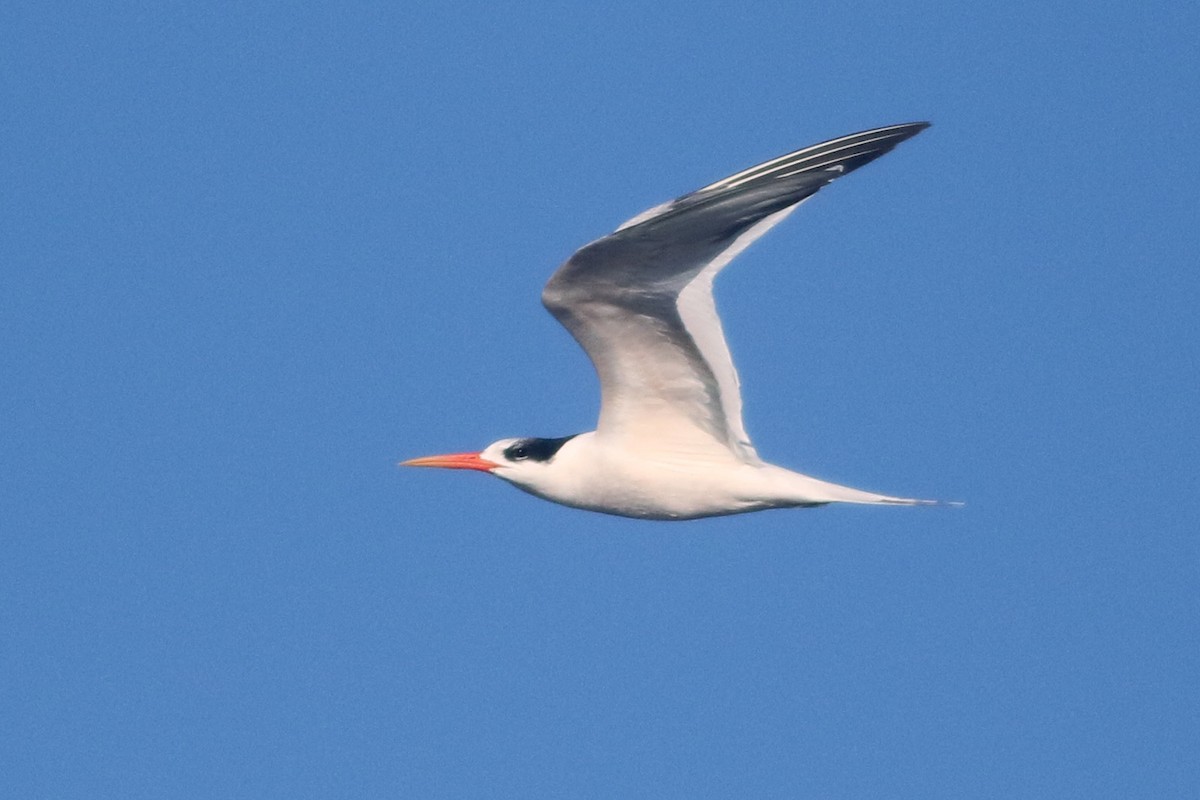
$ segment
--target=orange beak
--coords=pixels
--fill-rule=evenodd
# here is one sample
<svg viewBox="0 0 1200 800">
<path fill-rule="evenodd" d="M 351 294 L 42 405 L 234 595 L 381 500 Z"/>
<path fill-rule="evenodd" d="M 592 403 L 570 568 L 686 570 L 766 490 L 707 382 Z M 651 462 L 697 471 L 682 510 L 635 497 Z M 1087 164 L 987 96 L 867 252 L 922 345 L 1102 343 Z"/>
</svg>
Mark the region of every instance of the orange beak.
<svg viewBox="0 0 1200 800">
<path fill-rule="evenodd" d="M 400 462 L 399 466 L 434 467 L 452 469 L 467 469 L 488 472 L 500 465 L 480 457 L 480 453 L 461 453 L 455 454 L 438 455 L 418 458 Z"/>
</svg>

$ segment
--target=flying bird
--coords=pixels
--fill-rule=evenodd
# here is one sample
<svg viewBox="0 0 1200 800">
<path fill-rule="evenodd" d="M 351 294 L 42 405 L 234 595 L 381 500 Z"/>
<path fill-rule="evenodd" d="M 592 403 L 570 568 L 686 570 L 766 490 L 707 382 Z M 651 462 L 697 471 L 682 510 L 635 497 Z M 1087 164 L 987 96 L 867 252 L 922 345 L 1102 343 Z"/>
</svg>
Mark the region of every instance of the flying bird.
<svg viewBox="0 0 1200 800">
<path fill-rule="evenodd" d="M 633 518 L 681 520 L 785 507 L 811 507 L 834 503 L 921 505 L 935 502 L 873 493 L 821 480 L 761 461 L 744 428 L 738 378 L 714 304 L 712 289 L 715 276 L 739 254 L 827 184 L 881 156 L 929 126 L 916 121 L 855 133 L 792 152 L 745 170 L 635 216 L 613 232 L 581 248 L 552 275 L 541 296 L 545 306 L 584 348 L 600 378 L 601 406 L 596 431 L 558 438 L 506 438 L 480 451 L 416 458 L 401 465 L 476 470 L 497 476 L 534 495 L 569 506 Z"/>
</svg>

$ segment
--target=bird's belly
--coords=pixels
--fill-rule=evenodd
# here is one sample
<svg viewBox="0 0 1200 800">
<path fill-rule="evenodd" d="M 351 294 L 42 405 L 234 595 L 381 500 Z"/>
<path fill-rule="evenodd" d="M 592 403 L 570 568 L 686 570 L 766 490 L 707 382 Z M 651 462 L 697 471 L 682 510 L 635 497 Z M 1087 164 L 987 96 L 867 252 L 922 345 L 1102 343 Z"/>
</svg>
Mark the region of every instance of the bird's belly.
<svg viewBox="0 0 1200 800">
<path fill-rule="evenodd" d="M 549 497 L 558 502 L 585 509 L 634 518 L 662 520 L 683 520 L 748 512 L 780 505 L 754 491 L 746 473 L 754 468 L 740 464 L 728 469 L 716 470 L 642 464 L 632 468 L 627 467 L 604 471 L 574 489 L 568 497 Z"/>
</svg>

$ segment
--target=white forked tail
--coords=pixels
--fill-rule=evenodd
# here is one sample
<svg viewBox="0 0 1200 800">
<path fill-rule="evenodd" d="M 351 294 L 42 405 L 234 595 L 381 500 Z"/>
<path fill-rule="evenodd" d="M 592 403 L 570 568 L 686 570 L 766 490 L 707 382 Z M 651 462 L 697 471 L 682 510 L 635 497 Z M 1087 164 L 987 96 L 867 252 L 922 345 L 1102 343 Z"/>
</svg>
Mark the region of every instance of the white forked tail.
<svg viewBox="0 0 1200 800">
<path fill-rule="evenodd" d="M 787 471 L 789 493 L 797 501 L 804 503 L 850 503 L 855 504 L 927 506 L 946 505 L 962 506 L 962 503 L 892 496 L 874 493 L 825 481 L 803 474 Z"/>
</svg>

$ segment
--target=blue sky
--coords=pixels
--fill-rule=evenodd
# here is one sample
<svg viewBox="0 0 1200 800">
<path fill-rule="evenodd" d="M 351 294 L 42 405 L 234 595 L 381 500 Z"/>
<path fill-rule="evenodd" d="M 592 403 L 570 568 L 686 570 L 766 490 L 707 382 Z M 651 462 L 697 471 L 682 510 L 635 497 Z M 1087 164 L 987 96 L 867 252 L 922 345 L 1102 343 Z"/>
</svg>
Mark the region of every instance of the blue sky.
<svg viewBox="0 0 1200 800">
<path fill-rule="evenodd" d="M 1182 797 L 1200 786 L 1200 546 L 1197 542 L 1200 390 L 1198 8 L 1185 3 L 724 4 L 651 4 L 281 4 L 16 4 L 1 10 L 0 419 L 0 796 L 28 798 L 645 797 Z M 476 448 L 505 435 L 561 435 L 593 427 L 598 391 L 586 359 L 537 302 L 541 283 L 574 249 L 645 208 L 787 150 L 863 128 L 922 118 L 935 127 L 824 191 L 723 274 L 717 296 L 743 380 L 747 427 L 769 460 L 878 492 L 967 500 L 966 509 L 824 508 L 665 525 L 612 518 L 549 505 L 484 476 L 395 468 L 400 458 Z"/>
</svg>

